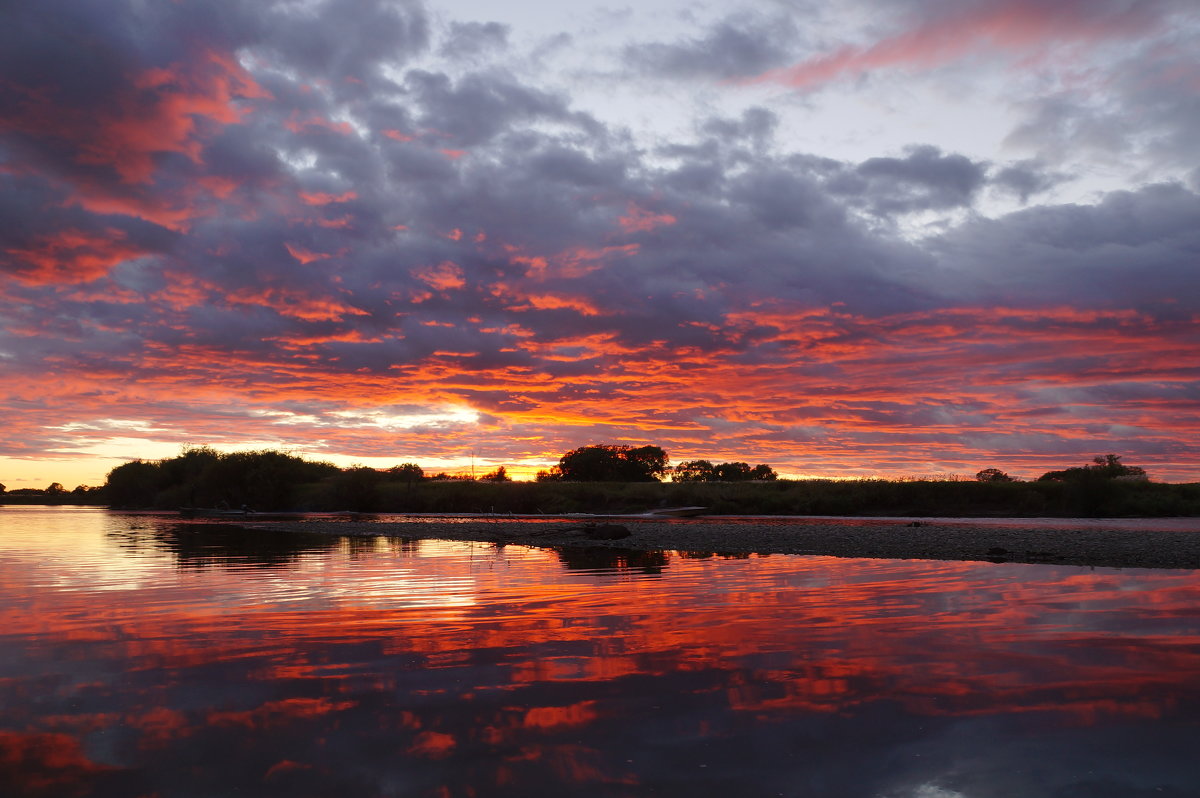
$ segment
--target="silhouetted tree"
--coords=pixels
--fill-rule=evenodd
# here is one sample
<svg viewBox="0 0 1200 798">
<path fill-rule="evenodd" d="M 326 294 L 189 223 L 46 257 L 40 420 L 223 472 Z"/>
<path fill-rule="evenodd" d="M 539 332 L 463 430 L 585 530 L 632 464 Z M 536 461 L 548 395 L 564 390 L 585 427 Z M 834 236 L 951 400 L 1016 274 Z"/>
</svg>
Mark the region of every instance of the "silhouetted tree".
<svg viewBox="0 0 1200 798">
<path fill-rule="evenodd" d="M 746 462 L 728 462 L 715 465 L 707 460 L 694 460 L 682 463 L 674 469 L 673 480 L 680 482 L 714 482 L 769 481 L 777 479 L 777 474 L 768 464 L 760 464 L 752 468 Z"/>
<path fill-rule="evenodd" d="M 1113 454 L 1094 457 L 1092 464 L 1079 467 L 1074 467 L 1059 471 L 1053 471 L 1043 474 L 1038 481 L 1075 481 L 1101 479 L 1108 479 L 1123 477 L 1142 479 L 1146 479 L 1146 471 L 1140 467 L 1123 465 L 1120 461 L 1121 456 Z"/>
<path fill-rule="evenodd" d="M 655 481 L 667 471 L 668 457 L 664 450 L 656 446 L 633 447 L 624 445 L 592 445 L 575 449 L 563 455 L 558 466 L 562 479 L 568 481 L 640 482 Z"/>
<path fill-rule="evenodd" d="M 503 466 L 499 466 L 493 471 L 486 474 L 480 478 L 482 481 L 497 482 L 508 482 L 513 481 L 507 475 L 506 468 Z"/>
<path fill-rule="evenodd" d="M 986 468 L 979 471 L 975 476 L 977 481 L 982 482 L 991 482 L 1002 483 L 1015 481 L 1008 474 L 996 468 Z"/>
<path fill-rule="evenodd" d="M 414 463 L 403 463 L 389 468 L 387 473 L 391 479 L 405 482 L 409 484 L 423 480 L 425 475 L 423 469 L 418 465 Z"/>
<path fill-rule="evenodd" d="M 748 463 L 742 462 L 726 462 L 714 466 L 713 473 L 715 481 L 732 482 L 749 481 L 751 478 L 751 468 Z"/>
<path fill-rule="evenodd" d="M 383 480 L 383 474 L 378 470 L 364 466 L 354 466 L 343 470 L 332 479 L 334 498 L 339 508 L 353 511 L 368 512 L 376 510 L 379 502 L 379 487 Z"/>
<path fill-rule="evenodd" d="M 777 472 L 767 464 L 758 464 L 751 470 L 751 479 L 755 481 L 773 481 L 777 480 L 778 476 Z"/>
<path fill-rule="evenodd" d="M 122 508 L 129 507 L 148 507 L 153 506 L 156 495 L 162 483 L 162 474 L 158 464 L 137 460 L 114 467 L 106 476 L 105 491 L 106 498 L 111 506 Z"/>
<path fill-rule="evenodd" d="M 713 480 L 714 467 L 711 461 L 700 459 L 698 460 L 685 461 L 674 467 L 672 479 L 677 482 L 707 482 Z"/>
</svg>

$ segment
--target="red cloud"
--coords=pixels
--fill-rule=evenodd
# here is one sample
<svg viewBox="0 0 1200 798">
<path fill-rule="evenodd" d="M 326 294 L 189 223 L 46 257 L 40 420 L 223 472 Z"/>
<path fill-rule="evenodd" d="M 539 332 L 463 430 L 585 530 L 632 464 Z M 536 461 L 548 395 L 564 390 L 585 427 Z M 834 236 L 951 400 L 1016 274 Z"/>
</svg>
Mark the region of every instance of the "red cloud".
<svg viewBox="0 0 1200 798">
<path fill-rule="evenodd" d="M 25 90 L 26 100 L 0 122 L 0 128 L 68 142 L 74 149 L 76 163 L 111 167 L 125 184 L 150 183 L 156 170 L 156 154 L 174 151 L 198 162 L 202 148 L 198 121 L 222 125 L 238 123 L 248 110 L 236 104 L 239 99 L 264 98 L 269 96 L 229 55 L 211 52 L 196 61 L 152 68 L 130 76 L 127 90 L 97 109 L 85 110 L 59 104 L 50 88 Z"/>
<path fill-rule="evenodd" d="M 121 262 L 147 254 L 145 250 L 127 240 L 124 233 L 109 227 L 101 234 L 69 229 L 38 239 L 31 245 L 21 248 L 10 248 L 4 251 L 11 259 L 16 277 L 26 283 L 39 284 L 88 282 L 104 275 Z"/>
</svg>

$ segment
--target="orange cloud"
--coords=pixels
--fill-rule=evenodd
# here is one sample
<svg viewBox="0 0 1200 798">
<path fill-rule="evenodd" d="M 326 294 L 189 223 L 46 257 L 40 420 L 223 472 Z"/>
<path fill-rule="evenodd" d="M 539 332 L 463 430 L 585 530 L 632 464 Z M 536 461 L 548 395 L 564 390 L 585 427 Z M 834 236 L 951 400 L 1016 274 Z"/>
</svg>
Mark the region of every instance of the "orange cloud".
<svg viewBox="0 0 1200 798">
<path fill-rule="evenodd" d="M 433 288 L 440 291 L 462 288 L 465 284 L 464 272 L 458 265 L 450 261 L 443 261 L 435 266 L 424 267 L 415 271 L 414 275 Z"/>
</svg>

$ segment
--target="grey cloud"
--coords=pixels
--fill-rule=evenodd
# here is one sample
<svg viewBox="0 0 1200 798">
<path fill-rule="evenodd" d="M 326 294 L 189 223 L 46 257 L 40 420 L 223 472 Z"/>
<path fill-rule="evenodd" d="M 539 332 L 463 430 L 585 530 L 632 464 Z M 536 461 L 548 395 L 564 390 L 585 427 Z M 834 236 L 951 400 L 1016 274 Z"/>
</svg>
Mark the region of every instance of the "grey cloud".
<svg viewBox="0 0 1200 798">
<path fill-rule="evenodd" d="M 869 159 L 830 180 L 828 184 L 831 191 L 865 207 L 878 216 L 886 216 L 930 210 L 944 210 L 969 206 L 979 190 L 986 182 L 986 166 L 961 155 L 944 154 L 936 147 L 924 145 L 911 147 L 904 158 L 882 157 Z"/>
<path fill-rule="evenodd" d="M 448 33 L 438 52 L 443 56 L 452 59 L 473 58 L 490 55 L 507 47 L 508 43 L 509 27 L 495 22 L 482 23 L 476 22 L 455 22 L 450 25 Z"/>
<path fill-rule="evenodd" d="M 1001 304 L 1081 305 L 1103 308 L 1135 308 L 1167 318 L 1200 312 L 1200 284 L 1197 280 L 1197 255 L 1200 251 L 1200 196 L 1177 184 L 1158 184 L 1133 192 L 1114 192 L 1095 206 L 1066 205 L 1031 208 L 995 220 L 975 219 L 930 244 L 946 267 L 939 277 L 946 291 L 962 291 L 965 298 Z"/>
<path fill-rule="evenodd" d="M 1163 33 L 1142 43 L 1105 69 L 1103 93 L 1088 87 L 1049 94 L 1031 99 L 1017 106 L 1026 113 L 1024 119 L 1013 128 L 1006 140 L 1007 146 L 1025 149 L 1044 161 L 1069 164 L 1094 158 L 1134 160 L 1162 174 L 1178 173 L 1179 169 L 1190 169 L 1200 158 L 1200 141 L 1194 132 L 1200 124 L 1200 95 L 1195 91 L 1194 78 L 1200 65 L 1195 44 L 1195 27 L 1186 20 L 1173 30 L 1165 24 Z M 1183 3 L 1175 6 L 1186 12 L 1193 9 Z M 1171 4 L 1159 4 L 1160 10 L 1170 8 Z"/>
<path fill-rule="evenodd" d="M 371 82 L 379 79 L 381 66 L 403 64 L 427 50 L 430 37 L 429 25 L 423 6 L 412 0 L 317 0 L 314 4 L 300 12 L 286 3 L 275 4 L 268 18 L 269 32 L 259 46 L 260 51 L 268 52 L 309 79 L 324 78 L 333 91 L 357 94 L 356 81 Z"/>
<path fill-rule="evenodd" d="M 623 50 L 624 59 L 635 68 L 653 76 L 681 79 L 731 79 L 756 75 L 786 62 L 798 33 L 787 17 L 741 17 L 726 18 L 699 37 L 672 43 L 654 43 L 631 45 Z"/>
<path fill-rule="evenodd" d="M 989 177 L 991 185 L 1004 192 L 1017 196 L 1023 204 L 1033 196 L 1047 191 L 1062 183 L 1071 179 L 1069 175 L 1050 169 L 1037 160 L 1023 160 L 1001 168 Z"/>
<path fill-rule="evenodd" d="M 761 150 L 770 143 L 779 124 L 779 117 L 770 110 L 759 107 L 753 107 L 744 111 L 739 119 L 716 118 L 708 120 L 701 127 L 702 132 L 725 141 L 734 141 L 745 140 L 750 142 L 756 150 Z"/>
<path fill-rule="evenodd" d="M 477 73 L 469 75 L 456 82 L 446 75 L 413 69 L 406 76 L 406 82 L 425 111 L 419 123 L 435 132 L 446 136 L 447 146 L 473 146 L 489 140 L 516 122 L 543 119 L 563 121 L 573 121 L 562 99 L 538 90 L 527 87 L 501 75 L 492 73 Z"/>
</svg>

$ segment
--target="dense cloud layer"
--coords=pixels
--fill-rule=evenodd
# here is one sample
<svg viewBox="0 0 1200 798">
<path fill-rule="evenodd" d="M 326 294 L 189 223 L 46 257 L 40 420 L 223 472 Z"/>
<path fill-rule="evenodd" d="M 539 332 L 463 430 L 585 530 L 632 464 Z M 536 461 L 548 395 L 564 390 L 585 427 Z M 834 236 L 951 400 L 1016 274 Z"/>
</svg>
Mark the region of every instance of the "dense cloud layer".
<svg viewBox="0 0 1200 798">
<path fill-rule="evenodd" d="M 1198 392 L 1200 197 L 1182 178 L 1139 184 L 1083 204 L 1036 204 L 1071 175 L 1053 156 L 1054 147 L 1081 147 L 1084 112 L 1038 99 L 1011 135 L 1027 138 L 1048 113 L 1066 121 L 1037 135 L 1044 159 L 983 160 L 921 143 L 853 162 L 795 150 L 780 115 L 765 106 L 709 115 L 651 150 L 562 91 L 524 75 L 507 26 L 480 20 L 436 26 L 420 5 L 362 0 L 307 4 L 109 3 L 103 10 L 83 0 L 12 8 L 0 33 L 0 404 L 6 417 L 0 456 L 69 456 L 126 439 L 223 444 L 266 442 L 347 457 L 540 462 L 587 442 L 655 442 L 674 454 L 768 461 L 796 474 L 971 472 L 988 464 L 1028 474 L 1119 450 L 1158 476 L 1200 477 Z M 939 3 L 912 4 L 911 33 L 804 61 L 776 77 L 806 85 L 900 62 L 905 49 L 949 25 L 984 25 L 978 36 L 1025 52 L 1037 34 L 1076 42 L 1145 36 L 1180 11 L 1169 3 L 1069 4 L 1053 15 L 1025 2 L 987 3 L 942 16 Z M 624 46 L 627 64 L 665 79 L 726 81 L 778 68 L 789 56 L 783 27 L 746 15 L 668 42 Z M 1139 97 L 1147 116 L 1129 117 L 1133 78 L 1122 74 L 1104 111 L 1138 130 L 1137 153 L 1160 164 L 1189 161 L 1195 92 L 1164 70 L 1194 57 L 1160 55 L 1160 81 Z M 1023 210 L 987 213 L 988 197 L 1017 199 Z M 940 49 L 913 62 L 929 68 L 957 55 Z"/>
</svg>

